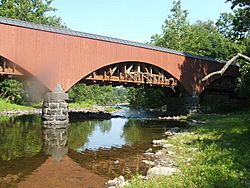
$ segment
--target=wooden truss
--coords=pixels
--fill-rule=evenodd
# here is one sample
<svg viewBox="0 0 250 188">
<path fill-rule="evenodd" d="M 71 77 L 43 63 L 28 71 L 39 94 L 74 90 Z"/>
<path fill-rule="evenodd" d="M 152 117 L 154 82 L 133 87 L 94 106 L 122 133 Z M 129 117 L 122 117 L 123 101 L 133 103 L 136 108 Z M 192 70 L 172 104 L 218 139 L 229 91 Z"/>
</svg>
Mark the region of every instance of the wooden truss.
<svg viewBox="0 0 250 188">
<path fill-rule="evenodd" d="M 15 76 L 21 76 L 24 74 L 20 72 L 16 66 L 16 65 L 11 62 L 0 56 L 0 76 L 6 76 L 10 77 Z"/>
<path fill-rule="evenodd" d="M 124 85 L 129 84 L 144 85 L 155 86 L 168 87 L 172 87 L 177 86 L 177 80 L 170 75 L 165 71 L 157 67 L 151 65 L 140 63 L 119 63 L 121 64 L 116 64 L 104 67 L 92 73 L 84 79 L 85 81 L 98 82 L 106 82 L 119 84 Z"/>
</svg>

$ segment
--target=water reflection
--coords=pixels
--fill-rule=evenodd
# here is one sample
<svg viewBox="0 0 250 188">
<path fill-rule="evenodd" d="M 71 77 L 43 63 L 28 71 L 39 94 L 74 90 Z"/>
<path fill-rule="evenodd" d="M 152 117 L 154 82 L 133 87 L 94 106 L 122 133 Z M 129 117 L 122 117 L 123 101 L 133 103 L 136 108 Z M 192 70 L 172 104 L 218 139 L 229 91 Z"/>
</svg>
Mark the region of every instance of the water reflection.
<svg viewBox="0 0 250 188">
<path fill-rule="evenodd" d="M 85 180 L 86 178 L 94 180 L 88 185 L 94 187 L 94 182 L 99 182 L 98 185 L 107 180 L 103 176 L 111 178 L 121 174 L 128 176 L 135 173 L 144 173 L 146 168 L 141 162 L 143 158 L 142 153 L 151 146 L 151 141 L 162 136 L 163 132 L 171 126 L 184 126 L 180 123 L 155 120 L 133 119 L 128 119 L 116 118 L 109 120 L 97 121 L 99 120 L 88 120 L 80 122 L 74 122 L 66 129 L 43 129 L 41 126 L 41 120 L 39 116 L 23 116 L 21 117 L 1 117 L 0 122 L 0 188 L 8 182 L 7 187 L 17 184 L 20 187 L 28 187 L 38 183 L 42 187 L 50 187 L 50 185 L 60 184 L 62 187 L 74 185 L 76 187 L 84 183 L 79 181 L 79 177 Z M 64 178 L 77 184 L 69 184 L 64 181 L 58 183 L 58 179 L 64 180 Z"/>
<path fill-rule="evenodd" d="M 48 128 L 44 128 L 43 131 L 43 142 L 44 140 L 43 150 L 46 155 L 50 155 L 54 159 L 57 161 L 60 161 L 67 155 L 68 151 L 68 147 L 66 146 L 67 142 L 67 128 L 63 128 L 59 129 L 60 128 L 54 129 Z"/>
<path fill-rule="evenodd" d="M 42 136 L 41 125 L 41 118 L 38 116 L 21 116 L 17 117 L 0 117 L 0 160 L 9 160 L 16 159 L 22 157 L 30 157 L 34 156 L 40 152 L 43 144 L 41 134 Z"/>
</svg>

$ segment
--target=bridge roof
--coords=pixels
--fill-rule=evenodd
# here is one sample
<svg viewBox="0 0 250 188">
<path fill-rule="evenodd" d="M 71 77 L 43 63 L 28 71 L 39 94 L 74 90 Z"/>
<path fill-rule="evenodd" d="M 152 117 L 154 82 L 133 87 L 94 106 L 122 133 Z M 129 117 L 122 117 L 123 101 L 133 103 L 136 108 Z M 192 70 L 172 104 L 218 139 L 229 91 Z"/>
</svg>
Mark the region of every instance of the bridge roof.
<svg viewBox="0 0 250 188">
<path fill-rule="evenodd" d="M 180 55 L 187 57 L 199 59 L 204 60 L 211 61 L 219 63 L 225 63 L 222 61 L 220 61 L 213 58 L 202 56 L 195 55 L 188 53 L 184 52 L 180 52 L 175 50 L 170 49 L 151 45 L 137 42 L 126 40 L 110 37 L 102 36 L 100 35 L 83 32 L 71 30 L 71 29 L 55 27 L 50 26 L 41 24 L 38 24 L 30 22 L 13 19 L 2 17 L 0 17 L 0 24 L 10 25 L 20 27 L 31 29 L 44 31 L 48 32 L 61 34 L 79 37 L 92 39 L 97 40 L 104 41 L 121 44 L 133 46 L 153 50 L 170 53 Z"/>
</svg>

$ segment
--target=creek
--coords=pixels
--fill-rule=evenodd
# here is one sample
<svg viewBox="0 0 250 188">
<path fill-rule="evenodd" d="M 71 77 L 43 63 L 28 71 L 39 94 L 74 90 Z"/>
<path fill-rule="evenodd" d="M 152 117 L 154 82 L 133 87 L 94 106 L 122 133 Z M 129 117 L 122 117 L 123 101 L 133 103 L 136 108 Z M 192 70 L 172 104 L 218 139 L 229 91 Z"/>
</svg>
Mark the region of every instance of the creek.
<svg viewBox="0 0 250 188">
<path fill-rule="evenodd" d="M 128 107 L 121 107 L 123 110 L 115 114 L 124 118 L 112 118 L 108 120 L 82 120 L 72 121 L 67 129 L 42 129 L 40 116 L 34 115 L 30 115 L 14 117 L 0 117 L 0 187 L 85 187 L 103 187 L 106 181 L 122 174 L 127 178 L 134 174 L 146 174 L 147 166 L 142 163 L 143 158 L 143 152 L 152 146 L 152 140 L 162 138 L 165 131 L 171 127 L 184 127 L 185 123 L 174 121 L 158 120 L 160 113 L 140 110 L 132 110 Z"/>
</svg>

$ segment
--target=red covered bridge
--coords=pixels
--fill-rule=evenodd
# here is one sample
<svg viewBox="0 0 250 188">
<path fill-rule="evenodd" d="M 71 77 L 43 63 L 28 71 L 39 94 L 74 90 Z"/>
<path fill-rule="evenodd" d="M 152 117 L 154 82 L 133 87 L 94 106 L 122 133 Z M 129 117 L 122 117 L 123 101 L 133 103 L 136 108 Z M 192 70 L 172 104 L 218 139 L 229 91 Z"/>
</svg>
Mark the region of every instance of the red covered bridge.
<svg viewBox="0 0 250 188">
<path fill-rule="evenodd" d="M 68 122 L 68 117 L 67 104 L 64 100 L 68 98 L 65 92 L 78 82 L 84 82 L 90 84 L 96 83 L 118 85 L 132 86 L 143 85 L 150 86 L 178 88 L 178 90 L 191 96 L 198 96 L 208 85 L 217 86 L 217 88 L 230 87 L 230 83 L 239 73 L 237 66 L 230 66 L 222 77 L 215 76 L 205 82 L 201 81 L 204 76 L 211 72 L 221 69 L 224 63 L 211 58 L 193 55 L 168 49 L 135 42 L 80 32 L 62 28 L 58 28 L 0 17 L 0 76 L 5 77 L 32 77 L 39 81 L 52 92 L 46 95 L 45 101 L 43 107 L 43 116 L 47 125 L 58 124 L 64 124 Z M 59 90 L 54 91 L 59 84 Z"/>
<path fill-rule="evenodd" d="M 137 85 L 146 84 L 150 86 L 166 86 L 175 87 L 179 85 L 183 88 L 191 95 L 194 91 L 199 95 L 210 82 L 219 77 L 214 77 L 205 83 L 200 82 L 204 76 L 213 71 L 218 70 L 224 65 L 221 62 L 211 58 L 193 55 L 172 50 L 140 43 L 75 31 L 68 29 L 56 28 L 48 26 L 0 17 L 0 74 L 16 76 L 21 75 L 31 75 L 43 83 L 51 92 L 59 83 L 65 91 L 66 91 L 79 81 L 88 82 L 101 82 L 124 85 Z M 238 68 L 235 66 L 230 66 L 224 76 L 230 76 L 234 77 L 238 75 Z"/>
</svg>

